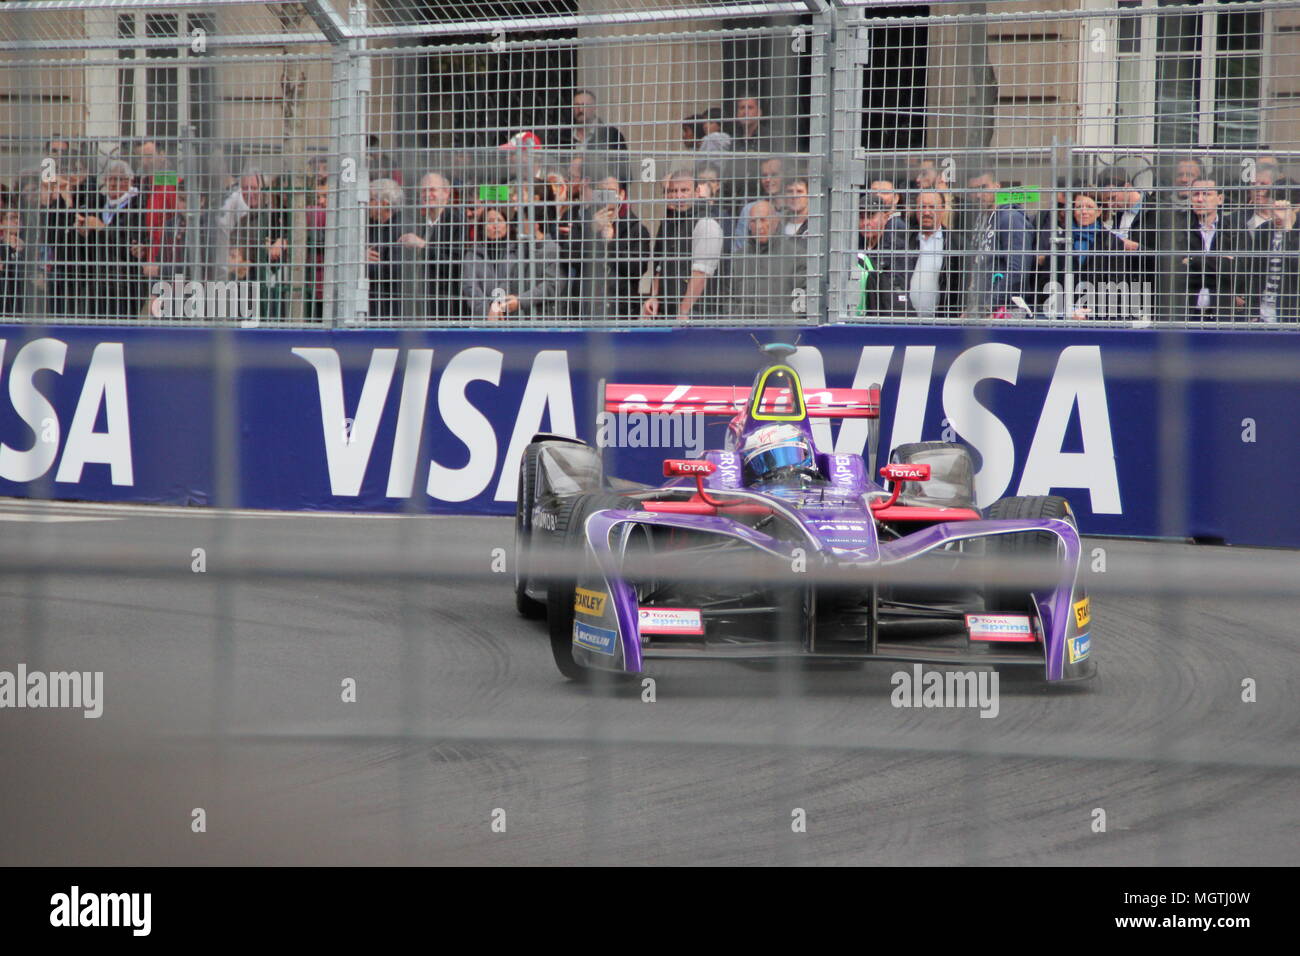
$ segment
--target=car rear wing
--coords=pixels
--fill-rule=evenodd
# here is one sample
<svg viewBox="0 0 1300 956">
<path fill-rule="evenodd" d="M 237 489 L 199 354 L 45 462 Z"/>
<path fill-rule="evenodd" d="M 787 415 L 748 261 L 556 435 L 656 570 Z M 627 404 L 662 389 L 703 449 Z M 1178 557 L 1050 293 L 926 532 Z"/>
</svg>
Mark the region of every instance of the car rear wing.
<svg viewBox="0 0 1300 956">
<path fill-rule="evenodd" d="M 635 412 L 669 414 L 702 414 L 733 415 L 744 410 L 751 395 L 751 387 L 623 384 L 606 384 L 604 392 L 604 411 L 614 413 Z M 811 418 L 879 418 L 880 389 L 823 388 L 804 390 L 804 398 L 807 415 Z M 782 414 L 794 411 L 790 388 L 766 388 L 760 410 L 763 414 Z"/>
</svg>

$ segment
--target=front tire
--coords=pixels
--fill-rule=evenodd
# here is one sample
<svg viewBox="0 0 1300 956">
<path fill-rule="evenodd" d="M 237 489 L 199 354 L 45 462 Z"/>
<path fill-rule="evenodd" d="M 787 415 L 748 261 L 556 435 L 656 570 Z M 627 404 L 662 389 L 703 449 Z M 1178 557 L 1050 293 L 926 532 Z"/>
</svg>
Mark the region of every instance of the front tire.
<svg viewBox="0 0 1300 956">
<path fill-rule="evenodd" d="M 1000 499 L 986 510 L 986 517 L 991 520 L 1026 520 L 1057 519 L 1066 521 L 1077 529 L 1077 523 L 1067 500 L 1059 496 L 1017 496 Z M 1010 558 L 1021 561 L 1027 558 L 1042 558 L 1046 567 L 1055 568 L 1058 540 L 1052 532 L 1040 531 L 990 537 L 986 541 L 986 555 L 993 559 Z M 989 583 L 985 588 L 985 605 L 987 613 L 1034 614 L 1035 610 L 1028 591 L 1055 583 L 1049 578 L 1042 581 L 1033 581 L 1013 590 L 1004 584 Z"/>
<path fill-rule="evenodd" d="M 520 615 L 529 619 L 539 619 L 547 613 L 547 604 L 528 596 L 530 550 L 532 535 L 532 517 L 540 443 L 535 443 L 527 446 L 521 458 L 517 495 L 514 534 L 514 581 L 516 608 Z"/>
</svg>

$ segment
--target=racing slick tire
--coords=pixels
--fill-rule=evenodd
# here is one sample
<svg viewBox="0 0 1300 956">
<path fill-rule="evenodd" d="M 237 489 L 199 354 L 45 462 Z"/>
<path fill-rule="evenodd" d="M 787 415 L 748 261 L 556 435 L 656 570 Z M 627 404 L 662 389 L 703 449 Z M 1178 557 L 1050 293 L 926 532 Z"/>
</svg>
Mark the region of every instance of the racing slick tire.
<svg viewBox="0 0 1300 956">
<path fill-rule="evenodd" d="M 986 510 L 986 517 L 991 520 L 1024 519 L 1036 520 L 1049 518 L 1065 520 L 1077 529 L 1077 523 L 1067 500 L 1059 496 L 1018 496 L 999 499 Z M 1020 559 L 1041 555 L 1049 559 L 1045 566 L 1053 566 L 1059 540 L 1051 532 L 1040 531 L 990 537 L 987 541 L 985 554 L 991 558 L 1004 557 Z M 1051 584 L 1049 580 L 1042 582 L 1030 582 L 1014 591 L 989 584 L 985 589 L 985 607 L 987 613 L 1029 614 L 1033 612 L 1032 601 L 1028 592 L 1034 586 Z"/>
<path fill-rule="evenodd" d="M 572 647 L 576 577 L 556 577 L 547 588 L 547 615 L 551 649 L 557 667 L 566 678 L 580 682 L 588 680 L 589 672 L 573 658 Z M 580 566 L 586 519 L 596 511 L 611 509 L 637 510 L 641 506 L 637 500 L 614 494 L 597 493 L 576 495 L 563 502 L 557 515 L 556 537 L 570 552 L 569 568 Z"/>
<path fill-rule="evenodd" d="M 546 604 L 528 596 L 530 546 L 532 537 L 532 515 L 538 465 L 538 455 L 542 443 L 534 443 L 527 446 L 521 458 L 517 497 L 514 532 L 514 577 L 515 599 L 518 613 L 527 619 L 539 619 L 546 614 Z"/>
<path fill-rule="evenodd" d="M 902 444 L 893 449 L 890 458 L 891 462 L 906 464 L 930 464 L 932 478 L 926 482 L 904 482 L 900 495 L 902 499 L 940 506 L 973 508 L 975 503 L 973 461 L 969 448 L 961 443 L 935 441 Z"/>
</svg>

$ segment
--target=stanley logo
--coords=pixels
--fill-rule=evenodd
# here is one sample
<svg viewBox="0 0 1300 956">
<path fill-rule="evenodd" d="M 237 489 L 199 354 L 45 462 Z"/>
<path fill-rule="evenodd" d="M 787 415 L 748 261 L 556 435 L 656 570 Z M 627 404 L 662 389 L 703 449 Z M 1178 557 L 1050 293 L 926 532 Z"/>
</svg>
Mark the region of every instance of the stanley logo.
<svg viewBox="0 0 1300 956">
<path fill-rule="evenodd" d="M 607 594 L 577 587 L 575 594 L 575 600 L 574 611 L 596 617 L 603 616 Z"/>
<path fill-rule="evenodd" d="M 1087 627 L 1091 620 L 1090 607 L 1090 599 L 1086 597 L 1072 605 L 1075 614 L 1077 627 L 1080 629 Z"/>
</svg>

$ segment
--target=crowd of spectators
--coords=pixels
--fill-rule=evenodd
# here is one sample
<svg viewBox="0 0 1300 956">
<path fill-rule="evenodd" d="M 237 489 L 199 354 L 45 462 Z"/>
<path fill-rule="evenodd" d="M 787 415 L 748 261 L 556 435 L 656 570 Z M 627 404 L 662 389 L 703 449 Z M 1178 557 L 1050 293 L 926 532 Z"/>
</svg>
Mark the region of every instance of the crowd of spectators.
<svg viewBox="0 0 1300 956">
<path fill-rule="evenodd" d="M 809 241 L 822 241 L 827 224 L 811 219 L 816 180 L 789 154 L 777 154 L 760 98 L 740 95 L 727 113 L 713 108 L 683 120 L 681 148 L 634 201 L 630 155 L 624 133 L 603 120 L 595 94 L 580 90 L 560 128 L 517 135 L 503 145 L 492 174 L 451 163 L 409 178 L 373 137 L 366 159 L 370 178 L 363 257 L 370 319 L 441 322 L 582 320 L 797 319 L 807 309 Z M 1058 181 L 1040 212 L 1025 209 L 1038 188 L 1004 180 L 996 169 L 967 169 L 958 181 L 951 164 L 919 159 L 905 175 L 875 171 L 860 201 L 851 311 L 861 319 L 1123 318 L 1079 291 L 1107 282 L 1144 290 L 1147 316 L 1180 320 L 1291 322 L 1300 320 L 1300 234 L 1295 227 L 1300 191 L 1273 157 L 1260 156 L 1248 184 L 1230 187 L 1196 158 L 1180 160 L 1166 185 L 1139 188 L 1125 169 L 1107 166 L 1089 180 Z M 153 140 L 131 144 L 96 168 L 58 139 L 48 142 L 41 171 L 0 192 L 0 313 L 21 315 L 27 307 L 56 317 L 129 318 L 160 314 L 154 283 L 192 272 L 197 249 L 208 278 L 256 280 L 259 319 L 323 319 L 332 181 L 325 159 L 313 156 L 293 183 L 249 165 L 215 189 L 210 216 L 198 190 L 184 189 L 173 159 Z"/>
<path fill-rule="evenodd" d="M 1300 184 L 1286 177 L 1274 156 L 1259 156 L 1249 162 L 1254 173 L 1243 187 L 1232 186 L 1196 158 L 1180 159 L 1168 186 L 1141 189 L 1119 165 L 1104 168 L 1091 180 L 1057 181 L 1050 206 L 1034 214 L 1023 207 L 1026 194 L 1038 191 L 1002 182 L 996 170 L 973 170 L 959 190 L 929 161 L 917 165 L 901 202 L 891 180 L 873 181 L 862 203 L 859 221 L 858 316 L 983 320 L 1006 318 L 1134 318 L 1267 323 L 1300 321 L 1300 233 L 1295 230 Z"/>
</svg>

